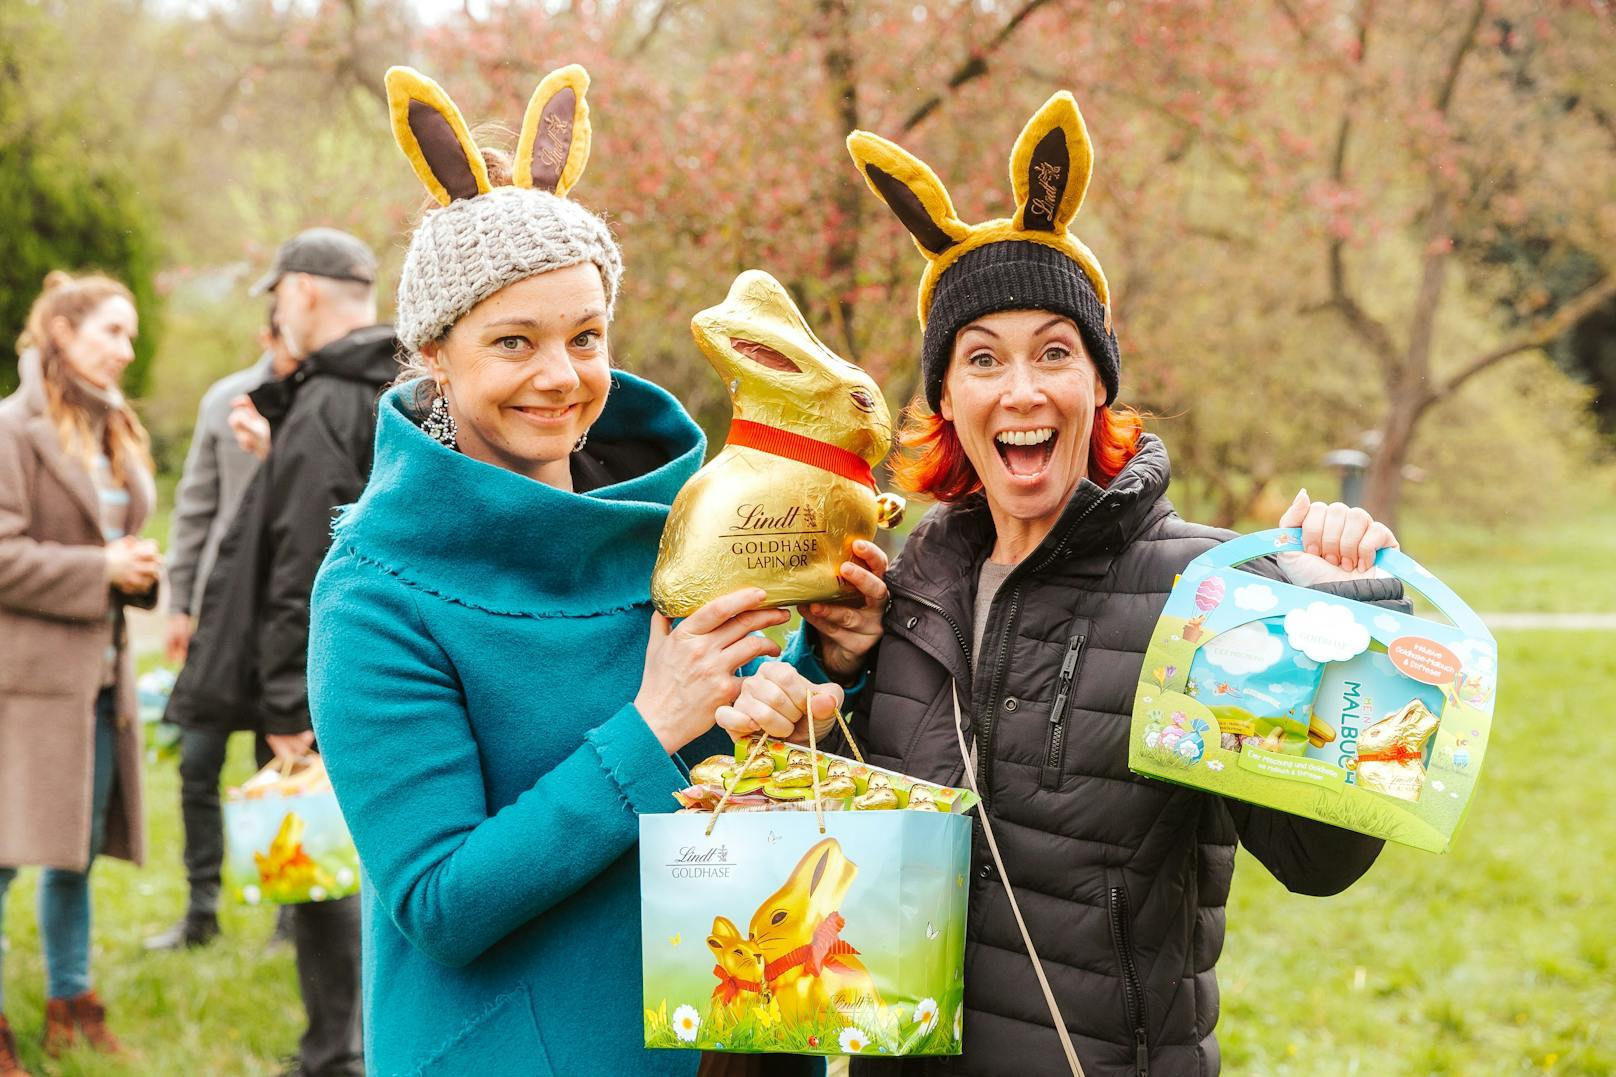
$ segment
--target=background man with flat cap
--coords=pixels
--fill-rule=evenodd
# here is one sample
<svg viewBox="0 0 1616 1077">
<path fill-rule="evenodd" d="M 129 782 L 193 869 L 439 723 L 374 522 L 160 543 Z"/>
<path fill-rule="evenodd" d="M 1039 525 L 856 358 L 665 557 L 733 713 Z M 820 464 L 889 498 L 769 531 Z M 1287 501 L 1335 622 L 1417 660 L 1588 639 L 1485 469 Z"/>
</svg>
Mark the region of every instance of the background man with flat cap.
<svg viewBox="0 0 1616 1077">
<path fill-rule="evenodd" d="M 183 724 L 226 722 L 261 733 L 259 760 L 299 757 L 315 749 L 307 698 L 308 600 L 329 543 L 335 510 L 358 499 L 370 473 L 378 394 L 397 374 L 396 343 L 391 327 L 376 324 L 374 293 L 376 259 L 362 241 L 334 229 L 311 229 L 283 244 L 272 269 L 254 288 L 274 295 L 273 316 L 287 351 L 299 362 L 292 374 L 254 389 L 230 418 L 238 436 L 264 458 L 222 543 L 205 591 L 190 656 L 173 691 L 168 717 Z M 294 929 L 299 981 L 309 1021 L 292 1074 L 339 1077 L 362 1072 L 358 903 L 351 898 L 296 906 Z"/>
</svg>

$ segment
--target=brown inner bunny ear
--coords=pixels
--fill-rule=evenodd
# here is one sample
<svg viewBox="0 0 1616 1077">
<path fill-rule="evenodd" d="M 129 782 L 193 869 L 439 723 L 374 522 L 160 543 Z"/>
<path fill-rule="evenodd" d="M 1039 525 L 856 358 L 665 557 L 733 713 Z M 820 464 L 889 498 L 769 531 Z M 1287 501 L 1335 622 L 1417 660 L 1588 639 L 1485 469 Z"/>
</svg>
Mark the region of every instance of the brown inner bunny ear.
<svg viewBox="0 0 1616 1077">
<path fill-rule="evenodd" d="M 824 875 L 828 864 L 829 850 L 827 849 L 822 855 L 815 867 L 809 887 L 810 896 L 816 890 Z"/>
<path fill-rule="evenodd" d="M 910 187 L 873 164 L 866 164 L 864 168 L 868 177 L 889 207 L 905 227 L 925 249 L 933 254 L 940 254 L 954 245 L 955 240 L 934 221 L 918 197 Z"/>
<path fill-rule="evenodd" d="M 775 349 L 755 342 L 739 339 L 731 339 L 730 344 L 735 351 L 761 366 L 774 370 L 797 373 L 801 373 L 801 368 L 793 361 Z"/>
<path fill-rule="evenodd" d="M 1055 220 L 1064 192 L 1071 179 L 1070 157 L 1065 132 L 1058 127 L 1049 131 L 1038 143 L 1034 149 L 1028 165 L 1028 200 L 1023 216 L 1023 226 L 1030 231 L 1055 231 Z"/>
<path fill-rule="evenodd" d="M 554 193 L 561 179 L 571 146 L 577 97 L 572 87 L 566 87 L 556 93 L 543 107 L 537 127 L 531 165 L 532 180 L 535 188 Z"/>
<path fill-rule="evenodd" d="M 438 111 L 423 101 L 413 99 L 408 102 L 408 124 L 419 145 L 426 163 L 452 200 L 471 198 L 479 195 L 479 186 L 465 155 L 465 150 L 449 121 Z"/>
</svg>

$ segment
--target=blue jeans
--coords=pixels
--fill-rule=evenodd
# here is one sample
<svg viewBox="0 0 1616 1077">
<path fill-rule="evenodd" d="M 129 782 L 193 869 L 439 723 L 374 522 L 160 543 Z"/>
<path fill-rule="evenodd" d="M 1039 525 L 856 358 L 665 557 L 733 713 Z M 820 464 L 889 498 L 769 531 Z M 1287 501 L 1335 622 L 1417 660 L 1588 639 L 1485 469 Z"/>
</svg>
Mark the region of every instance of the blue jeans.
<svg viewBox="0 0 1616 1077">
<path fill-rule="evenodd" d="M 114 688 L 103 689 L 95 702 L 95 742 L 89 862 L 83 872 L 47 867 L 41 872 L 38 905 L 38 914 L 47 971 L 48 996 L 53 999 L 73 998 L 90 989 L 90 927 L 91 921 L 89 871 L 103 844 L 108 804 L 116 775 L 116 697 Z M 18 870 L 0 866 L 0 931 L 3 931 L 5 894 Z M 3 1007 L 3 976 L 0 976 L 0 1007 Z"/>
</svg>

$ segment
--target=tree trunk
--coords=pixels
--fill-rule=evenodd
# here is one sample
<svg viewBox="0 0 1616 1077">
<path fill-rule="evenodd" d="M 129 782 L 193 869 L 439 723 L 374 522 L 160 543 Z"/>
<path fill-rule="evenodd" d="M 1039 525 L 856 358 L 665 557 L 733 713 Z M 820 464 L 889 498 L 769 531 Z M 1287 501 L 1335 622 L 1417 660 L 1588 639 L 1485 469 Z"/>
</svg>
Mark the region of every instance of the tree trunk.
<svg viewBox="0 0 1616 1077">
<path fill-rule="evenodd" d="M 827 306 L 836 346 L 846 358 L 855 362 L 858 350 L 854 334 L 854 293 L 860 222 L 865 200 L 863 185 L 852 168 L 841 168 L 834 175 L 826 259 Z M 855 57 L 853 49 L 852 0 L 820 0 L 826 46 L 824 59 L 828 97 L 839 129 L 837 138 L 844 137 L 859 126 Z"/>
<path fill-rule="evenodd" d="M 1374 451 L 1365 478 L 1364 507 L 1376 520 L 1395 530 L 1401 501 L 1404 469 L 1415 429 L 1426 406 L 1424 401 L 1412 393 L 1399 393 L 1394 395 L 1379 429 L 1380 443 Z"/>
</svg>

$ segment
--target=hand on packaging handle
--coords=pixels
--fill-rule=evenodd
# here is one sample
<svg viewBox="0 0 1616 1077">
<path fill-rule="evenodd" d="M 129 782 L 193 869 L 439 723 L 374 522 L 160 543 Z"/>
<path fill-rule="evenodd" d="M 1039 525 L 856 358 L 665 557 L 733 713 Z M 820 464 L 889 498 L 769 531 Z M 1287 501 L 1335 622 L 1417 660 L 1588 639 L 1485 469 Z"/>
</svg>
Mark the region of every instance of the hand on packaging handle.
<svg viewBox="0 0 1616 1077">
<path fill-rule="evenodd" d="M 888 599 L 888 589 L 883 579 L 889 563 L 885 552 L 874 542 L 859 540 L 852 545 L 855 559 L 844 562 L 840 569 L 841 578 L 861 592 L 863 602 L 856 606 L 843 606 L 824 603 L 815 603 L 797 607 L 802 618 L 818 632 L 821 640 L 820 659 L 826 671 L 836 678 L 850 681 L 859 673 L 869 652 L 880 642 L 883 632 L 882 623 Z"/>
<path fill-rule="evenodd" d="M 1304 586 L 1350 579 L 1384 578 L 1387 573 L 1373 566 L 1377 550 L 1398 547 L 1396 536 L 1385 525 L 1374 520 L 1366 510 L 1339 503 L 1311 502 L 1305 489 L 1300 491 L 1278 522 L 1281 528 L 1301 527 L 1302 533 L 1302 552 L 1281 553 L 1279 560 L 1292 582 Z"/>
<path fill-rule="evenodd" d="M 761 664 L 758 671 L 742 680 L 740 692 L 733 704 L 719 707 L 716 722 L 736 739 L 759 732 L 775 738 L 799 744 L 808 744 L 808 730 L 805 712 L 809 690 L 813 691 L 814 740 L 823 740 L 835 724 L 835 714 L 844 701 L 843 688 L 836 684 L 814 685 L 789 663 L 772 661 Z"/>
<path fill-rule="evenodd" d="M 670 756 L 712 727 L 717 709 L 736 700 L 741 684 L 735 671 L 760 656 L 779 656 L 779 646 L 757 632 L 787 622 L 790 613 L 782 609 L 757 609 L 767 596 L 761 588 L 745 588 L 709 602 L 675 626 L 661 613 L 653 613 L 642 682 L 633 703 Z"/>
<path fill-rule="evenodd" d="M 313 748 L 315 737 L 312 729 L 294 734 L 265 734 L 266 744 L 277 760 L 289 760 L 295 762 L 305 757 Z"/>
</svg>

